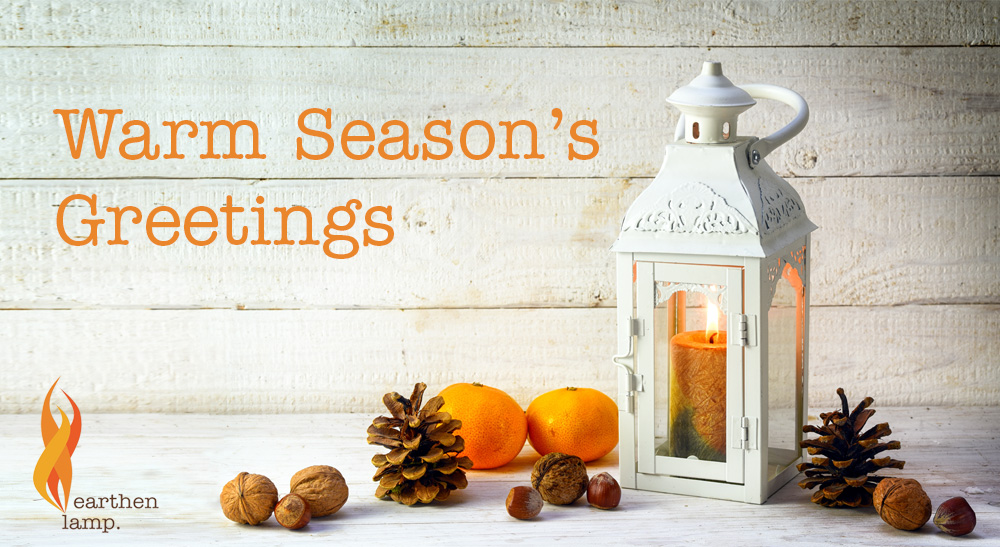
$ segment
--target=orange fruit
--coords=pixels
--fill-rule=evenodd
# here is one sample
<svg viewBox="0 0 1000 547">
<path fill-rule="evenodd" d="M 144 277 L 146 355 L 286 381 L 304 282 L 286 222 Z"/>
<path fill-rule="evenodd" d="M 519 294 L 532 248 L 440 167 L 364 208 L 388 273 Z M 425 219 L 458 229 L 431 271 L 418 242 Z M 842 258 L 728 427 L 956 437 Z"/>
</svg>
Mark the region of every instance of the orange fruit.
<svg viewBox="0 0 1000 547">
<path fill-rule="evenodd" d="M 527 424 L 524 412 L 517 402 L 504 392 L 498 389 L 477 383 L 458 383 L 447 387 L 438 394 L 444 399 L 444 404 L 440 410 L 451 414 L 453 418 L 461 421 L 462 425 L 455 433 L 464 439 L 465 449 L 459 456 L 468 456 L 473 462 L 473 469 L 491 469 L 507 464 L 517 456 L 523 447 L 527 436 Z"/>
<path fill-rule="evenodd" d="M 618 408 L 614 401 L 603 393 L 594 389 L 567 387 L 542 394 L 533 400 L 527 410 L 529 443 L 541 455 L 557 452 L 578 456 L 585 462 L 595 460 L 611 452 L 618 443 Z"/>
</svg>

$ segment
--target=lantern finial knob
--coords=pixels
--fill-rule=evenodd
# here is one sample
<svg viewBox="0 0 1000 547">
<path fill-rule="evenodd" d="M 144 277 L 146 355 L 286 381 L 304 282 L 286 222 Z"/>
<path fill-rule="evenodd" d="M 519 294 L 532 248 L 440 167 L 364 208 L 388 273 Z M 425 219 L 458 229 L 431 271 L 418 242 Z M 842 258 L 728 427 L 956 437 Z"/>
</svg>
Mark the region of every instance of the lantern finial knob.
<svg viewBox="0 0 1000 547">
<path fill-rule="evenodd" d="M 748 93 L 723 76 L 721 63 L 714 61 L 704 62 L 701 74 L 690 83 L 671 94 L 667 101 L 679 109 L 684 115 L 683 136 L 687 142 L 704 144 L 733 142 L 736 136 L 737 120 L 738 115 L 757 103 Z"/>
</svg>

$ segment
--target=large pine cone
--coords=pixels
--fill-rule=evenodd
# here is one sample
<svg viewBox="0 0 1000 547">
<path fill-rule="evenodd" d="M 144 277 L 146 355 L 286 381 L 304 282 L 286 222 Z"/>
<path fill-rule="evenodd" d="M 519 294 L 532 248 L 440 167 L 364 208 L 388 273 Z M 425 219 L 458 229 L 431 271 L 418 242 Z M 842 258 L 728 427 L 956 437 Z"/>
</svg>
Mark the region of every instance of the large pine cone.
<svg viewBox="0 0 1000 547">
<path fill-rule="evenodd" d="M 825 506 L 855 507 L 872 505 L 872 494 L 880 481 L 887 477 L 872 474 L 882 468 L 903 468 L 905 462 L 888 457 L 874 458 L 880 452 L 901 448 L 898 441 L 879 442 L 879 439 L 892 433 L 888 423 L 879 424 L 861 433 L 867 421 L 876 411 L 868 408 L 874 400 L 868 396 L 850 413 L 844 389 L 838 388 L 837 392 L 842 404 L 842 410 L 820 414 L 824 426 L 805 425 L 802 431 L 820 434 L 818 438 L 804 440 L 799 444 L 814 456 L 811 463 L 802 463 L 797 466 L 798 470 L 805 473 L 806 478 L 797 484 L 804 489 L 820 488 L 811 497 L 812 502 Z"/>
<path fill-rule="evenodd" d="M 472 467 L 471 458 L 457 456 L 464 448 L 464 440 L 453 432 L 461 427 L 461 421 L 452 419 L 449 413 L 439 411 L 445 401 L 440 396 L 432 397 L 421 410 L 421 401 L 426 385 L 418 382 L 409 400 L 396 392 L 384 395 L 383 402 L 393 416 L 376 418 L 368 429 L 368 443 L 391 448 L 389 454 L 375 454 L 371 462 L 378 468 L 372 479 L 379 482 L 375 497 L 392 500 L 408 505 L 446 499 L 453 490 L 465 488 L 468 484 L 464 471 Z"/>
</svg>

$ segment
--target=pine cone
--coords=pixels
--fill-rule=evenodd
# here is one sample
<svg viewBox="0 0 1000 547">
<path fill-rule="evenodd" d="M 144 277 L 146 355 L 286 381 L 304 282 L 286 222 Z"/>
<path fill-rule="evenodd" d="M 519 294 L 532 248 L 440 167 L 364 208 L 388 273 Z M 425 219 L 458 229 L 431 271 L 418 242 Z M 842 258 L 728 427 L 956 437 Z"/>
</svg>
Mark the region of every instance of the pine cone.
<svg viewBox="0 0 1000 547">
<path fill-rule="evenodd" d="M 841 387 L 837 391 L 842 403 L 842 410 L 821 414 L 823 427 L 807 425 L 802 428 L 804 432 L 818 433 L 820 437 L 801 441 L 800 445 L 813 455 L 812 463 L 802 463 L 797 466 L 798 470 L 805 473 L 806 478 L 797 484 L 804 489 L 820 488 L 811 497 L 812 502 L 829 507 L 855 507 L 872 505 L 872 495 L 878 483 L 886 477 L 871 474 L 883 468 L 902 469 L 905 462 L 888 457 L 874 458 L 880 452 L 901 448 L 898 441 L 879 442 L 880 438 L 892 434 L 888 423 L 878 424 L 863 433 L 859 433 L 876 410 L 868 408 L 874 400 L 868 396 L 849 414 L 846 395 Z"/>
<path fill-rule="evenodd" d="M 418 382 L 409 400 L 396 392 L 384 395 L 383 401 L 393 417 L 379 416 L 368 429 L 368 443 L 380 445 L 392 449 L 388 454 L 376 454 L 371 461 L 378 469 L 372 479 L 379 482 L 375 496 L 409 505 L 447 499 L 452 490 L 463 489 L 468 485 L 464 471 L 472 467 L 471 458 L 457 456 L 464 448 L 463 438 L 452 433 L 461 427 L 461 421 L 452 419 L 448 412 L 438 412 L 445 401 L 440 396 L 432 397 L 421 410 L 421 401 L 426 385 Z"/>
</svg>

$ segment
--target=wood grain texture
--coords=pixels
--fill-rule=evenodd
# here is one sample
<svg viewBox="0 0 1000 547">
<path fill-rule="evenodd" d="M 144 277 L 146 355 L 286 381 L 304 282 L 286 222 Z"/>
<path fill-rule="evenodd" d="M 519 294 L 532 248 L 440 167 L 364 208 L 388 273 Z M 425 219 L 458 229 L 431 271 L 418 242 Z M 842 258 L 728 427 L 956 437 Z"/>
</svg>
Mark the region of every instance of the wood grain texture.
<svg viewBox="0 0 1000 547">
<path fill-rule="evenodd" d="M 591 387 L 616 395 L 616 369 L 609 360 L 615 349 L 614 309 L 479 310 L 303 310 L 281 311 L 190 310 L 77 310 L 0 312 L 0 362 L 6 363 L 0 378 L 0 412 L 33 412 L 39 396 L 57 376 L 74 385 L 73 397 L 95 412 L 181 412 L 252 413 L 339 411 L 377 412 L 383 393 L 423 380 L 435 390 L 460 381 L 477 381 L 503 389 L 524 406 L 542 392 L 572 384 Z M 839 386 L 860 397 L 871 395 L 882 405 L 941 404 L 995 405 L 1000 398 L 1000 368 L 993 365 L 1000 350 L 1000 340 L 988 334 L 1000 329 L 998 306 L 819 307 L 811 311 L 809 389 L 812 400 L 828 400 Z"/>
<path fill-rule="evenodd" d="M 18 0 L 0 8 L 0 309 L 0 412 L 33 412 L 51 376 L 72 377 L 94 411 L 292 412 L 375 409 L 380 393 L 421 378 L 442 385 L 474 377 L 510 390 L 523 404 L 543 389 L 574 383 L 613 392 L 614 296 L 611 244 L 625 209 L 658 169 L 677 114 L 662 99 L 694 76 L 705 59 L 721 60 L 735 82 L 766 81 L 802 92 L 812 109 L 810 127 L 767 160 L 801 192 L 811 218 L 821 227 L 814 240 L 811 397 L 820 401 L 839 386 L 883 404 L 1000 404 L 997 330 L 1000 319 L 1000 95 L 999 91 L 1000 1 L 559 2 L 276 2 L 257 0 L 152 3 L 128 0 L 61 3 Z M 306 205 L 320 213 L 351 198 L 394 205 L 397 241 L 344 262 L 328 259 L 316 247 L 175 247 L 70 248 L 55 236 L 55 205 L 74 191 L 99 194 L 103 205 L 217 205 L 226 192 L 246 201 L 263 194 L 268 206 Z M 499 160 L 505 137 L 488 160 L 347 161 L 339 151 L 325 161 L 295 161 L 296 115 L 308 107 L 332 108 L 334 135 L 350 120 L 404 120 L 416 135 L 432 119 L 452 119 L 454 142 L 464 122 L 526 119 L 538 124 L 541 160 Z M 205 141 L 181 142 L 185 160 L 71 159 L 54 108 L 117 108 L 153 124 L 155 144 L 167 144 L 161 120 L 253 119 L 260 127 L 266 160 L 200 160 Z M 566 161 L 569 121 L 597 119 L 601 152 L 594 161 Z M 764 101 L 741 118 L 741 131 L 763 137 L 791 118 L 784 108 Z M 763 528 L 733 527 L 746 537 L 773 544 Z M 554 106 L 566 114 L 560 130 L 552 130 Z M 844 523 L 835 523 L 826 537 L 843 537 Z M 639 542 L 660 541 L 653 528 Z"/>
<path fill-rule="evenodd" d="M 847 305 L 860 306 L 941 303 L 1000 303 L 1000 179 L 993 177 L 939 178 L 814 179 L 791 182 L 800 193 L 809 215 L 821 228 L 813 234 L 813 267 L 810 276 L 812 303 L 819 305 Z"/>
<path fill-rule="evenodd" d="M 14 282 L 0 284 L 0 308 L 144 307 L 149 308 L 453 308 L 614 306 L 613 257 L 609 250 L 627 208 L 650 179 L 396 179 L 384 180 L 263 181 L 211 180 L 0 181 L 0 210 L 12 212 L 0 220 L 0 276 Z M 813 235 L 812 301 L 814 305 L 896 305 L 912 303 L 1000 303 L 1000 179 L 992 177 L 792 179 L 812 219 L 822 228 Z M 111 246 L 113 216 L 105 207 L 137 205 L 146 217 L 155 206 L 169 205 L 183 215 L 195 205 L 217 208 L 232 194 L 236 205 L 252 207 L 257 196 L 264 196 L 267 212 L 265 232 L 271 241 L 280 238 L 280 217 L 272 208 L 302 205 L 313 211 L 313 235 L 322 243 L 327 210 L 355 198 L 368 205 L 393 205 L 394 241 L 384 247 L 364 247 L 350 260 L 328 258 L 319 246 L 232 246 L 222 233 L 208 248 L 191 245 L 183 236 L 171 247 L 150 244 L 142 226 L 127 221 L 122 233 L 129 246 Z M 77 192 L 98 195 L 100 218 L 106 218 L 99 246 L 70 247 L 57 235 L 56 212 L 63 199 Z M 66 216 L 69 235 L 84 238 L 84 207 L 73 207 Z M 257 236 L 256 215 L 248 211 L 236 217 L 236 233 L 247 225 L 251 240 Z M 294 216 L 288 231 L 294 240 L 303 239 L 304 223 Z M 364 221 L 347 233 L 360 239 Z"/>
<path fill-rule="evenodd" d="M 817 537 L 834 538 L 841 544 L 925 546 L 954 545 L 954 541 L 928 523 L 918 532 L 899 532 L 882 523 L 873 509 L 831 510 L 809 503 L 809 494 L 790 482 L 762 506 L 625 489 L 619 509 L 605 512 L 588 507 L 584 499 L 566 507 L 546 504 L 538 518 L 530 522 L 515 521 L 506 514 L 503 501 L 511 487 L 527 484 L 536 453 L 527 445 L 513 462 L 496 470 L 469 472 L 469 486 L 444 502 L 413 509 L 374 498 L 370 457 L 380 448 L 365 444 L 364 431 L 375 414 L 323 414 L 288 417 L 263 416 L 89 414 L 83 406 L 83 435 L 74 457 L 73 498 L 116 495 L 156 497 L 158 509 L 69 509 L 69 518 L 114 518 L 117 528 L 108 533 L 62 530 L 62 515 L 38 497 L 29 478 L 42 447 L 36 415 L 3 416 L 0 423 L 5 459 L 0 472 L 0 526 L 8 543 L 89 545 L 159 543 L 244 545 L 268 543 L 393 545 L 403 533 L 408 545 L 440 545 L 442 525 L 466 542 L 478 544 L 548 544 L 558 540 L 582 544 L 661 544 L 665 541 L 664 522 L 670 522 L 669 540 L 681 544 L 756 545 L 815 544 Z M 935 505 L 954 496 L 965 496 L 978 515 L 975 532 L 961 540 L 975 546 L 988 544 L 1000 534 L 1000 483 L 992 456 L 1000 450 L 996 426 L 1000 417 L 999 409 L 968 407 L 877 408 L 876 420 L 889 422 L 902 447 L 894 456 L 907 461 L 904 476 L 919 480 Z M 336 515 L 314 521 L 295 533 L 280 528 L 272 518 L 255 528 L 228 522 L 219 509 L 218 494 L 226 482 L 243 470 L 268 475 L 283 494 L 294 471 L 316 463 L 334 465 L 344 474 L 351 498 Z M 590 476 L 606 471 L 618 478 L 618 450 L 588 465 Z M 829 405 L 816 405 L 813 416 L 838 404 L 832 398 Z"/>
<path fill-rule="evenodd" d="M 453 177 L 638 177 L 655 175 L 677 116 L 662 100 L 696 74 L 707 53 L 680 49 L 595 48 L 489 49 L 439 48 L 244 48 L 131 47 L 125 48 L 6 48 L 0 72 L 5 84 L 0 102 L 0 171 L 5 178 L 214 177 L 256 178 Z M 996 86 L 1000 73 L 992 48 L 713 48 L 710 57 L 721 61 L 735 82 L 761 79 L 799 91 L 811 105 L 811 122 L 804 132 L 767 159 L 784 176 L 988 175 L 1000 173 L 1000 110 Z M 363 119 L 377 126 L 394 118 L 408 123 L 414 136 L 432 119 L 451 119 L 453 142 L 467 122 L 479 118 L 499 129 L 498 122 L 525 119 L 537 124 L 540 159 L 498 160 L 505 147 L 506 133 L 499 130 L 497 148 L 489 158 L 476 162 L 459 153 L 441 161 L 368 159 L 351 161 L 339 150 L 323 161 L 295 160 L 298 114 L 309 107 L 332 108 L 335 137 L 350 120 Z M 203 159 L 205 130 L 195 139 L 179 138 L 185 159 L 126 160 L 116 155 L 122 132 L 110 140 L 113 152 L 101 161 L 90 152 L 72 160 L 62 125 L 53 108 L 125 108 L 124 119 L 140 118 L 152 124 L 154 142 L 167 146 L 170 132 L 159 124 L 165 120 L 251 119 L 259 125 L 264 159 Z M 785 106 L 763 101 L 741 118 L 740 131 L 762 136 L 783 126 L 791 117 Z M 567 160 L 571 121 L 597 120 L 600 151 L 592 161 Z M 478 129 L 470 139 L 470 151 L 486 150 Z M 550 111 L 561 107 L 565 120 L 557 131 Z M 307 138 L 306 145 L 313 152 L 320 150 L 317 138 Z M 514 151 L 528 153 L 524 141 Z"/>
<path fill-rule="evenodd" d="M 993 1 L 837 1 L 797 2 L 793 0 L 732 2 L 640 1 L 618 2 L 491 2 L 486 0 L 339 2 L 310 1 L 287 4 L 269 0 L 148 3 L 140 0 L 101 0 L 83 3 L 49 4 L 17 0 L 0 11 L 0 45 L 27 46 L 153 45 L 266 46 L 457 46 L 490 47 L 644 46 L 693 47 L 742 46 L 898 46 L 979 45 L 1000 43 L 997 21 L 1000 7 Z"/>
<path fill-rule="evenodd" d="M 383 394 L 423 380 L 435 391 L 456 382 L 477 381 L 504 388 L 525 407 L 539 393 L 568 385 L 593 386 L 610 393 L 615 389 L 615 370 L 608 358 L 614 339 L 611 310 L 540 310 L 234 311 L 230 310 L 9 311 L 0 313 L 0 339 L 10 341 L 0 351 L 0 362 L 18 364 L 3 370 L 3 412 L 28 412 L 27 400 L 35 398 L 36 384 L 50 382 L 49 375 L 77 376 L 76 393 L 90 401 L 92 411 L 106 412 L 121 408 L 142 412 L 244 412 L 377 411 Z"/>
</svg>

